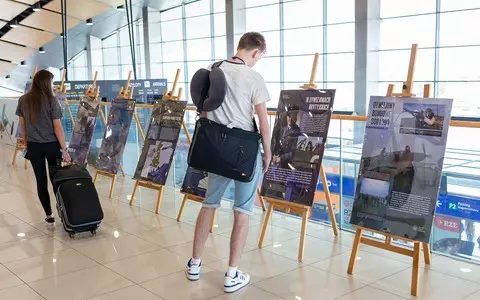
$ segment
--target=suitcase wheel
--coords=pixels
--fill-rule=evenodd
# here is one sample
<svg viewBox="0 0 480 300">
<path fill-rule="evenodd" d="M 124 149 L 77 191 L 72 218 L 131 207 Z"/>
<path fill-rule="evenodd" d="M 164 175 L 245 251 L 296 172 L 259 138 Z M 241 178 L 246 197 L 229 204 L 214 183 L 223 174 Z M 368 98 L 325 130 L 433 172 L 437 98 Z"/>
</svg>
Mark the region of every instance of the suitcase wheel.
<svg viewBox="0 0 480 300">
<path fill-rule="evenodd" d="M 68 233 L 70 238 L 72 239 L 75 238 L 75 233 L 74 232 L 70 232 Z"/>
<path fill-rule="evenodd" d="M 97 230 L 96 229 L 92 229 L 91 231 L 90 229 L 91 234 L 95 236 L 97 234 Z"/>
</svg>

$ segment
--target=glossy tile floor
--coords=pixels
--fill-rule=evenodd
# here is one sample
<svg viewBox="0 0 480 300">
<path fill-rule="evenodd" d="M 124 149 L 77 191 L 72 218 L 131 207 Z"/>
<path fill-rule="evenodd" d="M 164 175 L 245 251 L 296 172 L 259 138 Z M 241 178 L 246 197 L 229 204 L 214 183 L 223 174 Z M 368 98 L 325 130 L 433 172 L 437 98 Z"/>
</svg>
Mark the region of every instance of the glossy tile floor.
<svg viewBox="0 0 480 300">
<path fill-rule="evenodd" d="M 232 227 L 232 216 L 230 204 L 225 202 L 216 219 L 215 233 L 209 237 L 204 257 L 203 277 L 197 282 L 188 282 L 184 275 L 184 267 L 191 251 L 195 219 L 200 206 L 195 203 L 188 204 L 181 224 L 175 220 L 182 196 L 172 189 L 166 191 L 160 215 L 153 214 L 155 193 L 144 189 L 139 191 L 134 208 L 127 205 L 133 182 L 120 176 L 113 200 L 107 197 L 109 181 L 105 178 L 100 179 L 98 186 L 105 215 L 105 219 L 97 236 L 83 235 L 71 240 L 64 232 L 60 224 L 50 227 L 44 224 L 42 211 L 35 193 L 34 178 L 30 167 L 25 171 L 21 159 L 16 169 L 11 166 L 12 149 L 0 145 L 0 299 L 37 300 L 41 299 L 60 300 L 92 299 L 99 300 L 134 300 L 233 299 L 291 300 L 322 299 L 357 300 L 411 299 L 409 292 L 411 265 L 408 258 L 363 246 L 359 252 L 355 276 L 348 276 L 346 272 L 353 236 L 345 232 L 335 239 L 330 228 L 309 224 L 305 259 L 303 263 L 296 262 L 300 222 L 291 217 L 275 214 L 267 235 L 264 250 L 256 248 L 263 213 L 259 209 L 252 219 L 248 243 L 240 267 L 252 275 L 252 285 L 230 296 L 223 293 L 223 274 L 228 263 L 229 233 Z M 480 300 L 480 267 L 434 255 L 432 265 L 421 270 L 419 299 L 444 300 Z"/>
</svg>

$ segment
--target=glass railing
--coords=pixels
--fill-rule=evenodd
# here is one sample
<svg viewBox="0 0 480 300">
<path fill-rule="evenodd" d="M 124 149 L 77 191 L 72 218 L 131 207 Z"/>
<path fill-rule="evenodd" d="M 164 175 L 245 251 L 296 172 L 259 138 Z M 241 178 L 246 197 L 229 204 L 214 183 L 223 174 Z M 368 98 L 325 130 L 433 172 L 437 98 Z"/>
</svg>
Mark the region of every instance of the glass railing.
<svg viewBox="0 0 480 300">
<path fill-rule="evenodd" d="M 437 209 L 431 241 L 433 251 L 480 263 L 480 137 L 480 122 L 466 121 L 451 121 Z M 335 114 L 332 119 L 323 161 L 339 227 L 343 230 L 353 230 L 349 222 L 362 148 L 366 117 Z M 1 143 L 14 146 L 18 118 L 14 114 L 18 99 L 0 98 L 1 128 Z M 185 133 L 182 131 L 166 186 L 179 190 L 185 175 L 189 145 Z M 142 141 L 136 123 L 132 122 L 129 135 L 122 162 L 127 176 L 133 176 L 141 151 Z M 323 185 L 319 183 L 317 196 L 313 206 L 311 218 L 313 222 L 330 223 L 329 217 L 323 193 Z M 88 159 L 90 164 L 94 164 L 103 138 L 104 127 L 99 117 Z M 143 131 L 147 130 L 150 119 L 151 108 L 145 105 L 139 105 L 136 109 Z M 184 116 L 189 132 L 193 135 L 196 113 L 191 107 Z M 64 123 L 67 138 L 71 137 L 72 123 L 65 110 Z M 226 200 L 233 200 L 233 187 L 230 187 L 224 196 Z M 76 116 L 77 104 L 73 100 L 70 105 L 73 115 Z M 273 127 L 275 111 L 270 111 L 270 123 Z M 108 114 L 108 106 L 103 106 L 104 112 Z M 462 204 L 462 209 L 458 209 L 458 204 Z"/>
</svg>

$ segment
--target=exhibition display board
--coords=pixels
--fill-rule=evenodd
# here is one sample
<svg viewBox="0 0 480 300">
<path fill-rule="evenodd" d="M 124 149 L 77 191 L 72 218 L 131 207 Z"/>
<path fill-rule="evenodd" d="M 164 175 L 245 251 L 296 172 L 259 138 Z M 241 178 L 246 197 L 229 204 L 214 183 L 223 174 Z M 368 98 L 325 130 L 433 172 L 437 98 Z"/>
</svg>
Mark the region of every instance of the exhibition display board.
<svg viewBox="0 0 480 300">
<path fill-rule="evenodd" d="M 424 85 L 423 98 L 413 98 L 412 87 L 418 44 L 412 44 L 407 79 L 403 84 L 401 93 L 393 93 L 394 84 L 388 85 L 386 97 L 373 97 L 367 122 L 366 139 L 363 150 L 351 220 L 360 225 L 352 225 L 356 230 L 347 273 L 353 275 L 359 249 L 361 244 L 412 257 L 411 296 L 417 296 L 419 289 L 421 249 L 423 248 L 424 261 L 428 266 L 431 262 L 431 252 L 428 238 L 431 230 L 442 168 L 451 110 L 452 100 L 444 99 L 427 99 L 430 95 L 430 84 Z M 362 232 L 371 232 L 384 237 L 384 240 L 364 236 Z M 400 244 L 393 244 L 394 240 L 413 244 L 413 249 Z"/>
<path fill-rule="evenodd" d="M 146 138 L 144 134 L 139 121 L 138 115 L 134 113 L 135 120 L 139 128 L 139 132 L 144 143 L 141 156 L 136 169 L 134 179 L 136 180 L 129 204 L 133 205 L 136 193 L 139 187 L 149 188 L 158 191 L 155 211 L 158 215 L 163 197 L 164 187 L 178 141 L 181 128 L 184 128 L 188 140 L 190 143 L 190 136 L 183 118 L 185 113 L 187 103 L 184 101 L 179 101 L 182 96 L 183 89 L 179 88 L 177 95 L 176 90 L 181 69 L 177 69 L 171 92 L 166 86 L 162 98 L 153 108 L 152 115 Z M 143 104 L 142 108 L 152 106 Z"/>
<path fill-rule="evenodd" d="M 136 169 L 134 179 L 139 180 L 148 181 L 156 184 L 165 185 L 182 125 L 185 111 L 187 105 L 186 101 L 181 101 L 163 100 L 157 102 L 154 106 L 148 131 Z"/>
<path fill-rule="evenodd" d="M 102 141 L 99 155 L 96 162 L 96 170 L 116 175 L 120 166 L 121 161 L 125 146 L 127 140 L 135 106 L 135 100 L 128 99 L 117 98 L 112 103 L 107 121 L 103 140 Z"/>
<path fill-rule="evenodd" d="M 449 99 L 376 97 L 371 97 L 355 196 L 350 223 L 425 243 L 429 242 L 439 190 L 453 100 Z"/>
<path fill-rule="evenodd" d="M 299 245 L 298 260 L 302 262 L 304 254 L 307 224 L 311 214 L 313 201 L 318 193 L 324 193 L 327 207 L 334 235 L 338 236 L 338 229 L 326 176 L 322 163 L 322 159 L 332 112 L 335 90 L 318 90 L 314 83 L 318 66 L 319 54 L 315 53 L 309 83 L 301 86 L 302 90 L 290 90 L 281 92 L 273 131 L 272 144 L 272 161 L 264 178 L 261 191 L 261 199 L 270 205 L 264 220 L 258 246 L 262 248 L 270 220 L 274 209 L 301 216 L 302 222 Z M 319 176 L 325 188 L 323 192 L 317 192 L 317 185 Z"/>
<path fill-rule="evenodd" d="M 317 186 L 322 159 L 334 102 L 335 90 L 323 90 L 309 89 L 307 90 L 287 90 L 281 91 L 271 142 L 272 161 L 264 177 L 261 192 L 262 196 L 312 207 Z"/>
<path fill-rule="evenodd" d="M 93 136 L 100 107 L 99 99 L 97 98 L 85 95 L 79 104 L 76 116 L 76 119 L 68 147 L 69 152 L 73 162 L 80 165 L 85 164 L 88 153 Z"/>
</svg>

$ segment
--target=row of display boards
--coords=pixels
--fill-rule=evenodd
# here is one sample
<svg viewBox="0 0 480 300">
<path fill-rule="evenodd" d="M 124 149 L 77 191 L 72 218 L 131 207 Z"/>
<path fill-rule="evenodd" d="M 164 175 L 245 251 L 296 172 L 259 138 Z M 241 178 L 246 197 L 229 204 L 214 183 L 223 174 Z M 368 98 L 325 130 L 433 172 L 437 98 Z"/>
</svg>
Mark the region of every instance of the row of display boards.
<svg viewBox="0 0 480 300">
<path fill-rule="evenodd" d="M 423 98 L 416 98 L 411 92 L 417 47 L 413 44 L 407 78 L 400 94 L 393 94 L 393 84 L 388 87 L 387 96 L 370 97 L 369 107 L 361 160 L 350 222 L 356 230 L 348 273 L 353 274 L 358 248 L 361 243 L 413 257 L 411 295 L 417 295 L 418 291 L 420 254 L 423 247 L 425 263 L 430 264 L 430 251 L 429 244 L 440 183 L 453 99 L 429 99 L 429 86 L 425 86 Z M 335 99 L 335 89 L 318 90 L 314 84 L 318 58 L 317 53 L 312 69 L 310 82 L 297 90 L 285 90 L 281 92 L 272 134 L 271 147 L 273 155 L 272 161 L 258 191 L 264 211 L 268 207 L 259 241 L 260 249 L 274 209 L 302 216 L 302 229 L 300 234 L 299 261 L 303 259 L 306 228 L 313 203 L 321 198 L 327 202 L 334 235 L 339 235 L 322 161 Z M 190 143 L 190 136 L 183 121 L 187 103 L 181 100 L 181 88 L 176 95 L 176 79 L 172 91 L 164 90 L 162 99 L 155 102 L 146 134 L 144 133 L 135 111 L 136 103 L 133 96 L 133 88 L 128 80 L 126 86 L 122 87 L 110 105 L 108 117 L 104 117 L 99 98 L 99 88 L 93 83 L 79 102 L 78 110 L 74 122 L 74 127 L 68 148 L 74 163 L 85 164 L 99 113 L 106 127 L 95 167 L 95 182 L 100 174 L 111 178 L 110 198 L 114 190 L 114 184 L 121 162 L 131 123 L 134 118 L 144 141 L 133 179 L 137 181 L 129 204 L 133 204 L 138 186 L 158 190 L 156 213 L 160 210 L 164 188 L 182 127 Z M 178 216 L 179 222 L 186 202 L 190 200 L 202 203 L 208 186 L 208 174 L 188 167 L 181 189 L 184 197 Z M 56 92 L 58 101 L 70 111 L 70 117 L 74 120 L 69 107 L 74 101 L 65 101 L 64 87 L 60 86 Z M 384 236 L 385 240 L 375 240 L 361 234 L 365 231 L 374 232 Z M 396 245 L 393 240 L 401 240 L 413 243 L 413 250 Z M 322 179 L 324 192 L 317 191 L 317 182 Z"/>
</svg>

